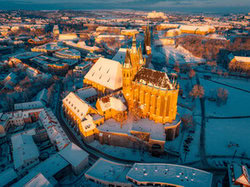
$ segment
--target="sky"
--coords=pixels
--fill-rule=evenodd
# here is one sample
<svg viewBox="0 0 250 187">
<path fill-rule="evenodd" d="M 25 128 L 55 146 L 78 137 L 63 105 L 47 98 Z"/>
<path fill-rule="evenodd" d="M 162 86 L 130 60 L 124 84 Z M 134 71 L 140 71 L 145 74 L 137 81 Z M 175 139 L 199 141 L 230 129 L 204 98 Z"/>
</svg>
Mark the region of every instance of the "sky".
<svg viewBox="0 0 250 187">
<path fill-rule="evenodd" d="M 53 10 L 64 9 L 85 9 L 83 10 L 92 9 L 125 9 L 148 10 L 173 11 L 186 12 L 211 12 L 218 13 L 241 12 L 250 12 L 250 0 L 0 0 L 0 9 L 21 9 L 48 10 L 55 9 Z"/>
</svg>

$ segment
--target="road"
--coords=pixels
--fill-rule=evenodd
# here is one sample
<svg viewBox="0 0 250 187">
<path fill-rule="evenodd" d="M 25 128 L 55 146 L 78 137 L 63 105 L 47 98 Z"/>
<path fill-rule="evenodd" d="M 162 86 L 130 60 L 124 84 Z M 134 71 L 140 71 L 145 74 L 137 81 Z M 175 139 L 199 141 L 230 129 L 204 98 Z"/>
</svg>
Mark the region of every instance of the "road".
<svg viewBox="0 0 250 187">
<path fill-rule="evenodd" d="M 205 130 L 206 124 L 205 107 L 205 99 L 206 98 L 202 97 L 200 99 L 201 114 L 202 116 L 201 120 L 201 124 L 200 141 L 200 152 L 201 162 L 204 168 L 208 168 L 209 166 L 209 165 L 206 158 L 205 139 Z M 196 76 L 196 80 L 198 85 L 200 85 L 200 81 L 197 73 Z"/>
</svg>

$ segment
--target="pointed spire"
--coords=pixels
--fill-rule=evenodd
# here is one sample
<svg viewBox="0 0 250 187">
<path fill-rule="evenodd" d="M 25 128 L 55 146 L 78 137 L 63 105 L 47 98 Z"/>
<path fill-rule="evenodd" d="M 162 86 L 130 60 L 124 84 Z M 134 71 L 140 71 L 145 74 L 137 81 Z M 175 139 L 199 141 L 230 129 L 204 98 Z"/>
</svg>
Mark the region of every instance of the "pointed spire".
<svg viewBox="0 0 250 187">
<path fill-rule="evenodd" d="M 131 67 L 132 66 L 131 64 L 130 53 L 130 52 L 127 48 L 126 53 L 124 64 L 125 67 Z"/>
<path fill-rule="evenodd" d="M 132 43 L 132 48 L 135 49 L 136 49 L 136 38 L 134 33 Z"/>
</svg>

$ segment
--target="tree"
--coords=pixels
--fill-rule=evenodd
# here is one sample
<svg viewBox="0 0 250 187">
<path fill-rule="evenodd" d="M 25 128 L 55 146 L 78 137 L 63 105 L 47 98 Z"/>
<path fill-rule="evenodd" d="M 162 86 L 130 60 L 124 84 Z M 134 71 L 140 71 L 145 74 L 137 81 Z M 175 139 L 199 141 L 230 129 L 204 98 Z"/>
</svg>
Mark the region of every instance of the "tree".
<svg viewBox="0 0 250 187">
<path fill-rule="evenodd" d="M 194 126 L 193 116 L 189 114 L 184 114 L 181 118 L 183 126 L 183 130 L 182 128 L 183 131 L 189 128 Z"/>
<path fill-rule="evenodd" d="M 191 78 L 192 79 L 195 75 L 196 74 L 194 70 L 192 69 L 190 69 L 189 74 L 189 78 Z"/>
<path fill-rule="evenodd" d="M 180 69 L 178 65 L 175 65 L 173 69 L 174 69 L 174 72 L 175 70 L 178 74 L 180 71 Z"/>
<path fill-rule="evenodd" d="M 189 95 L 194 98 L 198 98 L 196 97 L 202 98 L 204 95 L 204 88 L 200 85 L 197 84 L 195 85 L 194 86 L 190 92 Z"/>
<path fill-rule="evenodd" d="M 222 88 L 218 88 L 217 91 L 217 96 L 216 101 L 217 105 L 221 106 L 219 105 L 223 104 L 226 104 L 228 97 L 228 91 L 226 89 Z"/>
</svg>

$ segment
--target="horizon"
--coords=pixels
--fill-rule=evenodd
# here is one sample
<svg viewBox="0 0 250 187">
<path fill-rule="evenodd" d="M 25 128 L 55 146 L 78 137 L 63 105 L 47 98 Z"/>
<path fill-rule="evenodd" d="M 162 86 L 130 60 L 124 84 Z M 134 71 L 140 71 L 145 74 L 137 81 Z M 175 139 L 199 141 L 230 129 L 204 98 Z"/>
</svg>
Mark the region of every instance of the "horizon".
<svg viewBox="0 0 250 187">
<path fill-rule="evenodd" d="M 152 1 L 150 0 L 108 0 L 104 2 L 100 0 L 92 0 L 90 3 L 86 0 L 72 0 L 74 1 L 66 0 L 46 0 L 42 1 L 30 0 L 11 0 L 7 2 L 3 0 L 0 0 L 1 6 L 0 10 L 124 10 L 149 11 L 155 10 L 158 11 L 169 12 L 192 13 L 210 13 L 214 14 L 239 13 L 248 13 L 250 9 L 250 1 L 246 0 L 231 1 L 223 0 L 218 2 L 214 0 L 167 0 L 169 1 L 161 0 Z"/>
</svg>

